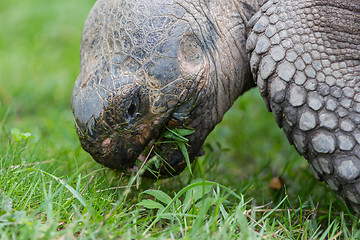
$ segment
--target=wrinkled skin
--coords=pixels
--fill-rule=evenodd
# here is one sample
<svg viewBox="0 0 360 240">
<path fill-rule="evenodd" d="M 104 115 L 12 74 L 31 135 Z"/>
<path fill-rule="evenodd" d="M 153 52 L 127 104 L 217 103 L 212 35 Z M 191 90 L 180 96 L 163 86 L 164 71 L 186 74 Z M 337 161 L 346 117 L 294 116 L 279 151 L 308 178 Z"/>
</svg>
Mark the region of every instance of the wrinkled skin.
<svg viewBox="0 0 360 240">
<path fill-rule="evenodd" d="M 193 128 L 196 132 L 189 136 L 188 151 L 191 161 L 197 156 L 202 154 L 201 147 L 206 137 L 241 93 L 253 86 L 246 51 L 246 35 L 245 20 L 254 14 L 255 10 L 248 4 L 244 9 L 249 8 L 249 14 L 239 13 L 233 2 L 229 1 L 218 8 L 220 0 L 194 4 L 186 1 L 169 1 L 153 0 L 149 1 L 107 0 L 100 0 L 94 6 L 85 24 L 81 46 L 81 71 L 74 87 L 72 104 L 79 136 L 83 147 L 100 163 L 111 168 L 121 169 L 132 168 L 136 160 L 150 143 L 162 141 L 161 134 L 167 125 L 171 128 Z M 157 150 L 171 167 L 165 165 L 160 175 L 172 175 L 180 173 L 186 165 L 183 155 L 180 150 L 170 144 L 156 145 Z M 225 17 L 228 9 L 233 9 L 232 17 L 238 21 Z M 218 25 L 227 27 L 219 29 Z"/>
<path fill-rule="evenodd" d="M 79 137 L 84 149 L 90 153 L 96 161 L 108 167 L 118 169 L 133 169 L 137 160 L 147 161 L 153 157 L 155 151 L 165 159 L 166 163 L 155 168 L 158 177 L 179 174 L 186 165 L 183 155 L 174 143 L 164 143 L 163 133 L 168 129 L 191 128 L 196 131 L 188 137 L 187 150 L 191 161 L 202 153 L 201 147 L 205 139 L 236 99 L 241 94 L 256 84 L 268 107 L 297 151 L 307 159 L 316 177 L 324 181 L 356 211 L 360 211 L 360 118 L 360 36 L 359 31 L 360 5 L 358 0 L 347 1 L 333 0 L 271 0 L 265 1 L 201 0 L 197 1 L 177 0 L 170 1 L 160 0 L 100 0 L 95 4 L 85 24 L 81 46 L 81 69 L 73 91 L 72 105 Z"/>
</svg>

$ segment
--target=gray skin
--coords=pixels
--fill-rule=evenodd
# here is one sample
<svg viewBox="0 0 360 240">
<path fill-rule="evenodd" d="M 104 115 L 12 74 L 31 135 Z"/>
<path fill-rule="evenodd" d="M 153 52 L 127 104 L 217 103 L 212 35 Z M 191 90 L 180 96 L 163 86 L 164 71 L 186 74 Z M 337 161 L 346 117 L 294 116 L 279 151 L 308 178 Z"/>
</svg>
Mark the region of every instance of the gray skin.
<svg viewBox="0 0 360 240">
<path fill-rule="evenodd" d="M 101 164 L 114 169 L 134 169 L 137 160 L 147 161 L 155 155 L 153 149 L 166 161 L 161 165 L 151 165 L 157 176 L 169 176 L 178 174 L 185 168 L 186 163 L 182 153 L 173 143 L 153 144 L 166 141 L 162 133 L 167 129 L 192 128 L 196 131 L 187 137 L 189 141 L 187 147 L 191 162 L 202 153 L 201 148 L 205 139 L 238 97 L 247 90 L 256 85 L 277 122 L 299 153 L 307 159 L 317 179 L 325 182 L 355 211 L 360 212 L 360 91 L 360 0 L 341 1 L 337 0 L 270 0 L 266 1 L 238 0 L 99 0 L 92 9 L 85 24 L 81 46 L 81 69 L 73 91 L 72 104 L 77 130 L 82 146 Z"/>
</svg>

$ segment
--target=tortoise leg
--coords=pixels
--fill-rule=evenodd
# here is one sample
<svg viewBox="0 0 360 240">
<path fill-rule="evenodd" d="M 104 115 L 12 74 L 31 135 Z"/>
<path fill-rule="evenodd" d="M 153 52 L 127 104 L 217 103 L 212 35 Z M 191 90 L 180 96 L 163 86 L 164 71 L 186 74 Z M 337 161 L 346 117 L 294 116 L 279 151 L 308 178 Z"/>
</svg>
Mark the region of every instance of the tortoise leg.
<svg viewBox="0 0 360 240">
<path fill-rule="evenodd" d="M 273 112 L 279 126 L 282 127 L 290 143 L 294 145 L 298 152 L 306 158 L 316 178 L 327 183 L 331 189 L 338 193 L 356 212 L 360 213 L 360 80 L 360 6 L 359 1 L 352 0 L 348 1 L 333 0 L 329 1 L 315 0 L 269 0 L 262 6 L 260 11 L 250 19 L 248 26 L 252 29 L 247 41 L 247 50 L 250 55 L 251 71 L 269 110 Z"/>
</svg>

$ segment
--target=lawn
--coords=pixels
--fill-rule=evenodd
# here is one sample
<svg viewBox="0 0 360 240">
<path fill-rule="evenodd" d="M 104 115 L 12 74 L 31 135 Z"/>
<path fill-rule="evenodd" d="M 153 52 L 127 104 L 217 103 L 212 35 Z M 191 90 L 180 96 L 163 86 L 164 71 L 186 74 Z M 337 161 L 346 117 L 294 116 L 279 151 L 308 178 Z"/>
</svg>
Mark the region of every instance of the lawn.
<svg viewBox="0 0 360 240">
<path fill-rule="evenodd" d="M 264 104 L 256 89 L 251 90 L 239 99 L 208 138 L 204 148 L 207 154 L 192 165 L 193 176 L 187 169 L 179 176 L 172 179 L 154 180 L 144 179 L 137 175 L 129 176 L 105 168 L 93 161 L 91 157 L 81 149 L 75 130 L 70 103 L 72 88 L 79 70 L 79 47 L 83 23 L 95 0 L 61 1 L 33 0 L 0 1 L 0 239 L 220 239 L 360 239 L 359 221 L 324 183 L 316 182 L 306 162 L 288 142 Z"/>
</svg>

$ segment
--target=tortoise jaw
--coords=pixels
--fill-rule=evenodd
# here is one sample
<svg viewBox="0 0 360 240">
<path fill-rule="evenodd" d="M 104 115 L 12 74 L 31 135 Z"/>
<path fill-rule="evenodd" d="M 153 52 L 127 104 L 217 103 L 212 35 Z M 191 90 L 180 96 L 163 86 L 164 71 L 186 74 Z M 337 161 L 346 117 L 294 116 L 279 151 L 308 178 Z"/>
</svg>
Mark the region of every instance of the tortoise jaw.
<svg viewBox="0 0 360 240">
<path fill-rule="evenodd" d="M 186 162 L 183 154 L 178 148 L 175 142 L 169 141 L 161 136 L 163 132 L 162 130 L 158 135 L 158 136 L 150 140 L 146 146 L 144 147 L 142 152 L 138 155 L 136 159 L 132 161 L 134 165 L 131 167 L 124 169 L 126 171 L 130 173 L 136 172 L 144 168 L 146 169 L 143 175 L 146 177 L 157 178 L 172 177 L 181 173 L 186 166 Z M 190 159 L 192 162 L 195 158 L 191 155 Z"/>
<path fill-rule="evenodd" d="M 87 125 L 76 122 L 77 132 L 83 149 L 89 153 L 93 157 L 95 161 L 109 168 L 123 170 L 130 172 L 134 172 L 137 166 L 140 167 L 143 163 L 157 155 L 154 152 L 156 145 L 156 151 L 162 155 L 165 160 L 165 164 L 171 168 L 173 160 L 170 156 L 173 156 L 173 147 L 159 143 L 163 140 L 161 134 L 170 121 L 168 116 L 170 112 L 165 114 L 151 117 L 145 117 L 133 126 L 128 125 L 124 127 L 124 124 L 108 124 L 106 119 L 102 118 L 101 121 L 94 121 L 92 126 L 90 131 L 84 129 L 90 129 Z M 172 175 L 177 175 L 181 171 L 172 171 L 177 173 Z M 159 169 L 154 168 L 155 171 Z"/>
<path fill-rule="evenodd" d="M 133 167 L 137 153 L 137 152 L 141 151 L 139 146 L 135 144 L 131 144 L 131 146 L 127 146 L 123 140 L 118 136 L 111 135 L 102 140 L 95 138 L 88 138 L 86 139 L 80 138 L 81 143 L 83 148 L 99 163 L 107 167 L 115 169 L 124 169 Z"/>
<path fill-rule="evenodd" d="M 157 128 L 151 128 L 152 123 L 149 121 L 145 121 L 149 124 L 140 123 L 142 124 L 136 124 L 136 127 L 126 126 L 124 128 L 124 124 L 111 124 L 105 117 L 98 121 L 93 121 L 91 128 L 87 124 L 83 124 L 79 121 L 76 121 L 77 132 L 83 149 L 89 153 L 93 157 L 95 161 L 107 167 L 114 169 L 127 169 L 133 167 L 138 156 L 146 147 L 153 138 L 158 135 Z M 152 122 L 160 124 L 160 120 Z"/>
<path fill-rule="evenodd" d="M 146 143 L 141 145 L 140 150 L 141 153 L 137 155 L 137 157 L 127 159 L 127 162 L 132 163 L 131 166 L 121 169 L 129 173 L 137 172 L 141 169 L 146 169 L 142 176 L 153 178 L 161 178 L 172 177 L 181 173 L 187 165 L 183 152 L 179 148 L 176 141 L 165 137 L 165 133 L 169 133 L 169 129 L 179 129 L 179 125 L 174 125 L 175 119 L 171 119 L 156 133 L 150 140 L 146 140 Z M 200 151 L 196 151 L 191 146 L 190 140 L 186 145 L 190 161 L 192 162 Z M 104 140 L 106 144 L 108 139 Z M 194 152 L 198 153 L 194 154 Z"/>
<path fill-rule="evenodd" d="M 128 172 L 132 172 L 130 173 L 136 172 L 146 164 L 150 158 L 151 158 L 155 155 L 153 152 L 154 147 L 155 139 L 152 139 L 144 149 L 138 156 L 134 163 L 134 166 L 126 169 L 124 169 Z M 136 163 L 139 162 L 141 166 L 138 166 L 140 165 Z"/>
</svg>

